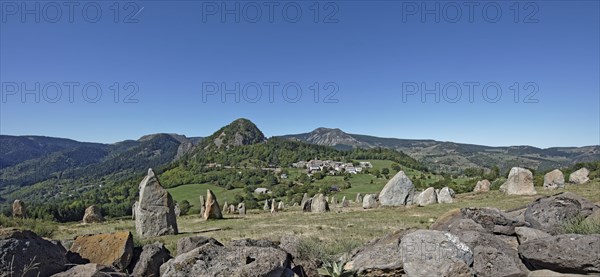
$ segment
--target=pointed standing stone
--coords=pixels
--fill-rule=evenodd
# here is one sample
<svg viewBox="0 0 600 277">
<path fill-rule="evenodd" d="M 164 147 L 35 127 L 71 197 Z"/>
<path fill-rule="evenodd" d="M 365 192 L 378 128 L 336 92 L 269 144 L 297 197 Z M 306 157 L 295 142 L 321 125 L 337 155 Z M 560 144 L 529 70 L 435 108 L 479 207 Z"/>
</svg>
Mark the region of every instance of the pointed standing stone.
<svg viewBox="0 0 600 277">
<path fill-rule="evenodd" d="M 311 202 L 311 212 L 321 213 L 330 211 L 330 209 L 327 200 L 326 202 L 326 198 L 323 194 L 319 194 L 315 196 L 314 196 Z"/>
<path fill-rule="evenodd" d="M 277 210 L 277 205 L 275 200 L 273 200 L 275 199 L 271 200 L 271 213 L 275 213 L 279 210 Z"/>
<path fill-rule="evenodd" d="M 263 206 L 263 210 L 267 211 L 271 210 L 270 209 L 269 201 L 267 200 L 265 200 L 265 202 Z"/>
<path fill-rule="evenodd" d="M 223 210 L 221 211 L 228 213 L 229 215 L 229 206 L 227 201 L 225 201 L 222 207 L 223 207 Z"/>
<path fill-rule="evenodd" d="M 212 191 L 211 190 L 207 190 L 207 195 L 205 207 L 205 212 L 203 217 L 205 220 L 212 219 L 221 219 L 223 218 L 221 210 L 218 202 L 216 197 Z"/>
<path fill-rule="evenodd" d="M 176 203 L 174 209 L 174 210 L 176 217 L 180 217 L 181 213 L 181 210 L 178 204 L 179 203 Z"/>
<path fill-rule="evenodd" d="M 346 196 L 344 196 L 341 203 L 342 203 L 342 207 L 347 207 L 349 206 L 348 199 L 347 201 Z"/>
<path fill-rule="evenodd" d="M 411 205 L 413 201 L 415 190 L 413 183 L 403 171 L 399 171 L 392 179 L 390 179 L 382 190 L 379 195 L 379 201 L 382 206 L 394 206 Z"/>
<path fill-rule="evenodd" d="M 309 198 L 307 193 L 305 193 L 304 192 L 303 197 L 301 201 L 301 207 L 305 207 L 305 203 L 311 198 Z"/>
<path fill-rule="evenodd" d="M 174 203 L 172 198 L 168 191 L 163 188 L 153 170 L 149 168 L 147 176 L 143 179 L 139 185 L 139 200 L 135 210 L 136 224 L 136 231 L 139 236 L 144 237 L 149 237 L 167 235 L 174 235 L 178 234 L 178 230 L 174 208 Z"/>
</svg>

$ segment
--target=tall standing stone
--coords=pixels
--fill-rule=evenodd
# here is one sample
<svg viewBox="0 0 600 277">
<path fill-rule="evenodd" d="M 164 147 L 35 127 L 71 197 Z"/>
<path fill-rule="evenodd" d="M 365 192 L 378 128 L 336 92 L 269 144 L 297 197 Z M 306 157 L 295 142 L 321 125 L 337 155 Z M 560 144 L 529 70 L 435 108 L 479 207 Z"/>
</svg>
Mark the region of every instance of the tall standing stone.
<svg viewBox="0 0 600 277">
<path fill-rule="evenodd" d="M 500 191 L 508 195 L 534 195 L 537 193 L 534 187 L 533 178 L 533 174 L 528 170 L 524 168 L 517 167 L 513 167 L 510 171 L 507 181 L 500 187 Z"/>
<path fill-rule="evenodd" d="M 272 213 L 276 213 L 278 211 L 277 206 L 277 204 L 274 198 L 273 200 L 272 198 L 271 203 L 271 207 L 270 212 Z"/>
<path fill-rule="evenodd" d="M 319 194 L 315 196 L 314 196 L 311 203 L 311 212 L 321 213 L 330 211 L 328 203 L 326 200 L 326 198 L 323 194 Z"/>
<path fill-rule="evenodd" d="M 92 205 L 86 209 L 84 213 L 83 222 L 84 224 L 95 223 L 103 222 L 104 220 L 103 216 L 102 216 L 100 208 L 94 205 Z"/>
<path fill-rule="evenodd" d="M 379 200 L 382 206 L 394 206 L 411 205 L 413 201 L 415 190 L 413 183 L 403 171 L 399 171 L 393 178 L 388 181 L 388 182 L 382 190 L 379 195 Z"/>
<path fill-rule="evenodd" d="M 203 195 L 201 195 L 199 196 L 200 206 L 200 213 L 199 213 L 201 217 L 203 217 L 205 210 L 205 204 L 206 206 L 205 200 Z"/>
<path fill-rule="evenodd" d="M 180 217 L 181 213 L 181 211 L 180 207 L 178 203 L 176 203 L 174 209 L 174 210 L 176 217 Z"/>
<path fill-rule="evenodd" d="M 301 207 L 305 207 L 306 202 L 310 199 L 312 198 L 309 198 L 307 193 L 305 193 L 304 192 L 303 197 L 301 201 Z"/>
<path fill-rule="evenodd" d="M 136 233 L 142 237 L 149 237 L 167 235 L 174 235 L 178 234 L 178 230 L 174 208 L 174 202 L 170 194 L 161 185 L 158 178 L 152 169 L 149 169 L 147 176 L 143 179 L 139 185 L 139 198 L 135 213 Z"/>
<path fill-rule="evenodd" d="M 377 204 L 376 195 L 374 194 L 366 194 L 363 199 L 362 205 L 363 209 L 368 209 L 377 208 Z"/>
<path fill-rule="evenodd" d="M 222 207 L 223 207 L 222 212 L 230 213 L 229 212 L 229 205 L 227 201 L 225 201 Z"/>
<path fill-rule="evenodd" d="M 221 219 L 223 218 L 221 210 L 218 202 L 216 197 L 212 191 L 211 190 L 207 190 L 207 195 L 205 207 L 205 212 L 203 216 L 204 220 L 213 219 Z"/>
<path fill-rule="evenodd" d="M 231 214 L 237 213 L 236 212 L 236 206 L 232 204 L 231 204 L 228 209 L 228 213 Z"/>
<path fill-rule="evenodd" d="M 565 184 L 565 181 L 563 173 L 558 169 L 549 172 L 544 175 L 544 179 L 543 188 L 546 189 L 553 189 L 564 188 Z"/>
<path fill-rule="evenodd" d="M 343 198 L 341 202 L 343 208 L 344 207 L 348 207 L 349 206 L 348 199 L 347 201 L 346 196 L 343 196 Z"/>
<path fill-rule="evenodd" d="M 363 198 L 361 194 L 362 193 L 357 193 L 356 197 L 355 202 L 360 204 L 361 203 L 363 202 Z"/>
<path fill-rule="evenodd" d="M 334 206 L 335 205 L 338 204 L 337 199 L 337 197 L 333 196 L 332 195 L 331 202 Z"/>
<path fill-rule="evenodd" d="M 269 211 L 271 206 L 270 207 L 269 202 L 266 198 L 264 205 L 263 206 L 263 210 L 268 211 Z"/>
<path fill-rule="evenodd" d="M 283 202 L 284 201 L 280 201 L 278 204 L 278 205 L 277 209 L 281 211 L 282 210 L 284 210 L 285 206 Z"/>
<path fill-rule="evenodd" d="M 21 200 L 18 200 L 18 199 L 13 202 L 12 211 L 13 209 L 13 217 L 20 218 L 25 218 L 27 215 L 27 211 L 25 203 Z"/>
</svg>

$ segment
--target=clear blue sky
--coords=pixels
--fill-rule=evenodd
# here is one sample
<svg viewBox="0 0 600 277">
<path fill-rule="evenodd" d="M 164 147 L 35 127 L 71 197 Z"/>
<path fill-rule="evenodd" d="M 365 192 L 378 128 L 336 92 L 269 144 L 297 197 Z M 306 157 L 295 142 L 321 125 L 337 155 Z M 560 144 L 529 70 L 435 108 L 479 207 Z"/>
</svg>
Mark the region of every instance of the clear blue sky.
<svg viewBox="0 0 600 277">
<path fill-rule="evenodd" d="M 337 127 L 347 132 L 385 137 L 431 139 L 489 145 L 578 146 L 600 144 L 600 7 L 598 1 L 537 1 L 531 6 L 513 6 L 515 2 L 499 1 L 497 6 L 487 6 L 487 16 L 482 15 L 486 2 L 475 2 L 473 17 L 469 18 L 469 8 L 459 1 L 460 17 L 448 2 L 429 1 L 424 8 L 415 2 L 367 1 L 320 2 L 316 24 L 314 1 L 278 2 L 270 22 L 270 8 L 262 2 L 239 2 L 161 1 L 137 1 L 137 6 L 114 5 L 113 1 L 77 2 L 70 19 L 67 6 L 48 6 L 47 2 L 28 1 L 24 9 L 33 9 L 40 2 L 40 22 L 13 2 L 2 1 L 0 36 L 0 75 L 3 97 L 0 107 L 0 133 L 14 135 L 44 135 L 98 142 L 114 142 L 160 132 L 178 133 L 190 136 L 206 136 L 238 117 L 250 118 L 268 136 L 307 132 L 318 127 Z M 247 89 L 247 98 L 255 97 L 253 83 L 260 84 L 263 94 L 255 104 L 241 98 L 238 104 L 230 94 L 222 104 L 219 94 L 207 95 L 210 84 L 223 82 L 232 90 L 237 82 Z M 437 104 L 431 94 L 423 104 L 419 92 L 408 96 L 411 83 L 424 84 L 431 90 L 440 82 L 440 96 L 455 97 L 454 83 L 461 86 L 462 96 L 455 104 L 441 99 Z M 103 91 L 97 103 L 90 103 L 82 97 L 82 85 L 96 82 Z M 291 103 L 282 97 L 282 86 L 289 83 L 297 83 L 303 91 L 297 103 Z M 483 99 L 482 86 L 493 82 L 500 86 L 503 94 L 495 104 Z M 34 90 L 36 82 L 40 83 L 40 104 L 31 93 L 22 104 L 23 82 L 27 89 Z M 122 103 L 133 87 L 123 88 L 126 82 L 134 82 L 139 89 L 134 97 L 138 103 Z M 234 15 L 223 13 L 223 3 L 231 10 L 240 3 L 240 23 L 235 22 Z M 71 104 L 65 82 L 78 82 Z M 62 95 L 55 104 L 44 98 L 56 97 L 54 83 L 61 85 Z M 440 21 L 422 10 L 434 8 L 440 3 Z M 325 96 L 337 86 L 336 103 L 325 103 Z M 465 82 L 477 82 L 471 103 Z M 270 101 L 266 82 L 279 82 Z M 318 103 L 314 102 L 312 84 L 320 83 Z M 114 103 L 114 82 L 121 86 L 118 103 Z M 518 103 L 514 102 L 515 81 L 520 84 Z M 88 101 L 96 95 L 91 86 L 88 91 Z M 487 90 L 488 99 L 496 96 L 493 88 Z M 290 98 L 296 96 L 293 87 L 287 91 Z M 96 18 L 95 8 L 100 8 L 102 15 Z M 528 98 L 537 99 L 538 103 L 526 103 Z M 303 15 L 295 17 L 298 6 Z M 526 97 L 537 87 L 534 97 Z M 496 7 L 503 13 L 496 18 Z"/>
</svg>

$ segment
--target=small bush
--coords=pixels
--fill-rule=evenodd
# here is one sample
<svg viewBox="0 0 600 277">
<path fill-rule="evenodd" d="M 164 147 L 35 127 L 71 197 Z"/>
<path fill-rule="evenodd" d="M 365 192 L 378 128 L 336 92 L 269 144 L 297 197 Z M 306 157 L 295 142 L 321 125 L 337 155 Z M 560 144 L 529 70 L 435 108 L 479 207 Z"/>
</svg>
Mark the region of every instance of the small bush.
<svg viewBox="0 0 600 277">
<path fill-rule="evenodd" d="M 349 252 L 362 244 L 358 241 L 346 240 L 324 241 L 314 237 L 300 239 L 297 249 L 298 253 L 300 259 L 312 261 L 333 262 L 340 256 L 345 253 Z"/>
<path fill-rule="evenodd" d="M 44 237 L 51 237 L 58 228 L 56 223 L 37 219 L 24 218 L 26 219 L 8 217 L 4 215 L 0 215 L 0 226 L 5 227 L 15 227 L 15 228 L 31 230 L 38 235 Z"/>
<path fill-rule="evenodd" d="M 592 218 L 586 219 L 582 216 L 578 216 L 568 221 L 563 225 L 562 232 L 569 234 L 582 234 L 586 235 L 591 234 L 600 234 L 600 218 Z"/>
</svg>

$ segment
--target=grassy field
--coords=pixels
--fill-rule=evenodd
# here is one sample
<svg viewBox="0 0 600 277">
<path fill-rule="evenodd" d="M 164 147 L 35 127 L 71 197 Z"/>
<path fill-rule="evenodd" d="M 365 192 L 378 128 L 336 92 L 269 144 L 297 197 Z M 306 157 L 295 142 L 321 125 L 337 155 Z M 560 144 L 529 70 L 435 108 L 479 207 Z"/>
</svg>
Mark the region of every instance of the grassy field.
<svg viewBox="0 0 600 277">
<path fill-rule="evenodd" d="M 275 240 L 284 235 L 298 236 L 304 239 L 321 240 L 323 244 L 336 245 L 343 244 L 358 245 L 397 229 L 410 227 L 427 228 L 439 217 L 449 210 L 465 207 L 496 207 L 502 209 L 509 209 L 521 207 L 541 196 L 555 194 L 561 191 L 570 191 L 583 196 L 600 205 L 600 179 L 584 185 L 570 186 L 563 190 L 547 191 L 538 187 L 538 196 L 506 196 L 497 191 L 481 194 L 470 193 L 458 195 L 454 204 L 436 204 L 425 207 L 404 207 L 363 210 L 358 203 L 352 203 L 349 208 L 332 207 L 332 212 L 319 214 L 303 213 L 296 207 L 274 214 L 253 209 L 245 216 L 225 214 L 226 219 L 220 220 L 203 221 L 197 214 L 183 216 L 177 220 L 181 234 L 174 236 L 167 236 L 146 240 L 136 239 L 137 245 L 159 241 L 163 241 L 171 251 L 175 250 L 177 240 L 182 237 L 200 235 L 213 237 L 222 242 L 245 238 L 266 238 Z M 134 220 L 128 219 L 118 219 L 99 224 L 84 225 L 80 223 L 59 224 L 58 229 L 51 237 L 55 239 L 71 239 L 78 235 L 128 230 L 135 234 Z M 230 191 L 225 192 L 213 188 L 220 202 Z M 206 188 L 201 185 L 192 185 L 198 187 L 198 194 L 191 196 L 190 201 Z M 171 193 L 179 193 L 174 188 Z M 350 199 L 354 199 L 354 195 L 350 194 Z M 176 197 L 186 197 L 184 194 Z M 217 227 L 217 231 L 210 230 Z"/>
<path fill-rule="evenodd" d="M 219 204 L 223 206 L 224 202 L 233 203 L 235 195 L 243 192 L 243 189 L 236 189 L 230 190 L 210 184 L 191 184 L 187 185 L 184 185 L 169 189 L 167 189 L 172 196 L 175 201 L 180 202 L 186 199 L 192 206 L 190 213 L 199 213 L 200 202 L 199 197 L 201 194 L 206 200 L 207 190 L 208 189 L 212 190 L 218 197 Z"/>
</svg>

